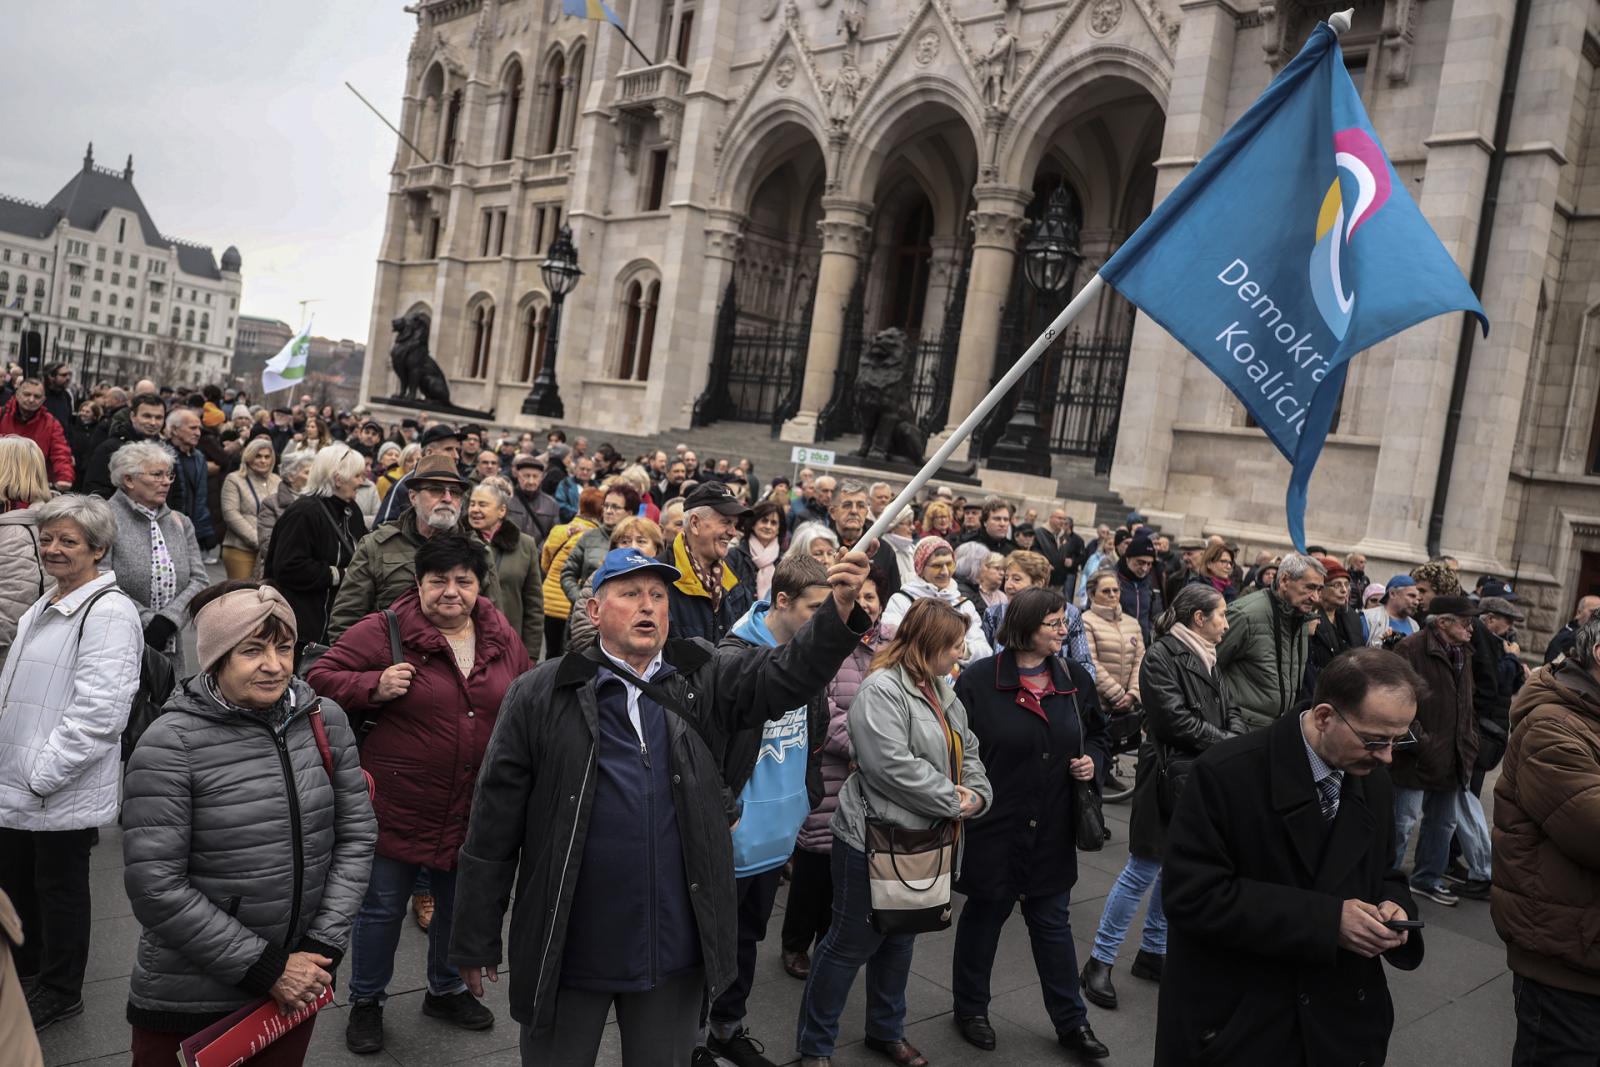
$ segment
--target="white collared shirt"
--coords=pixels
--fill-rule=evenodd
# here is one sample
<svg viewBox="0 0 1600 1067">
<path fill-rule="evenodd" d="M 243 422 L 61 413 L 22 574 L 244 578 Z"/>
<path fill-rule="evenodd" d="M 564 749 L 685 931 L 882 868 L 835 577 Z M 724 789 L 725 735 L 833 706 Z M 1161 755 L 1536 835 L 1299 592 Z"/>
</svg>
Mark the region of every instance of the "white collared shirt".
<svg viewBox="0 0 1600 1067">
<path fill-rule="evenodd" d="M 642 744 L 644 740 L 639 705 L 641 691 L 627 679 L 633 674 L 622 658 L 611 653 L 602 640 L 597 643 L 603 655 L 610 661 L 619 667 L 620 671 L 612 671 L 602 666 L 602 670 L 621 681 L 627 694 L 628 712 L 629 719 Z M 646 681 L 650 681 L 663 664 L 663 654 L 659 651 L 639 677 Z M 628 673 L 620 673 L 622 669 Z"/>
</svg>

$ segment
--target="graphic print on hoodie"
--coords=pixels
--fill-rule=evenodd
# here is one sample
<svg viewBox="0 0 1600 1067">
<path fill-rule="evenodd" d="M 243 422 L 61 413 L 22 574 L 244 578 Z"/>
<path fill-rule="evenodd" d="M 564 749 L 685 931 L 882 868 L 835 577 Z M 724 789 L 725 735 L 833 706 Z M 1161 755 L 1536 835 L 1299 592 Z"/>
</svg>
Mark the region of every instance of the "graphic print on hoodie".
<svg viewBox="0 0 1600 1067">
<path fill-rule="evenodd" d="M 780 719 L 765 723 L 753 771 L 740 796 L 743 810 L 738 824 L 731 833 L 736 878 L 752 876 L 782 866 L 792 854 L 799 831 L 810 808 L 806 785 L 806 770 L 809 744 L 808 707 L 802 706 L 791 710 Z M 734 626 L 731 633 L 760 647 L 776 647 L 777 643 L 765 621 L 771 604 L 760 600 Z"/>
</svg>

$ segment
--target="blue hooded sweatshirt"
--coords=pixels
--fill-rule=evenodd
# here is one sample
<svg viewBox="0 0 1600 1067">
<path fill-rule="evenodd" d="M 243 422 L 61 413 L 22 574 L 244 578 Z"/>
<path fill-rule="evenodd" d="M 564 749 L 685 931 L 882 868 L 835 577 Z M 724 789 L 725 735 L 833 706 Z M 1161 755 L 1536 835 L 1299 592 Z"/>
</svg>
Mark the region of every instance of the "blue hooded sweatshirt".
<svg viewBox="0 0 1600 1067">
<path fill-rule="evenodd" d="M 736 878 L 750 877 L 782 866 L 793 853 L 798 832 L 811 808 L 805 782 L 809 745 L 808 707 L 802 706 L 791 710 L 779 720 L 765 722 L 753 772 L 741 793 L 742 815 L 731 835 Z M 776 647 L 777 643 L 765 622 L 771 603 L 758 600 L 732 628 L 731 633 L 757 646 Z"/>
</svg>

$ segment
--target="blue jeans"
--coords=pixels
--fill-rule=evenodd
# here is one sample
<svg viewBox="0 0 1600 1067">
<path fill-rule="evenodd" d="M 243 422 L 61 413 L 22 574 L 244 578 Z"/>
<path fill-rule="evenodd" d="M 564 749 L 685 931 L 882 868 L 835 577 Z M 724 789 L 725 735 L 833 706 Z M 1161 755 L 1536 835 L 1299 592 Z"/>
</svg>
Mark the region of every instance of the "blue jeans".
<svg viewBox="0 0 1600 1067">
<path fill-rule="evenodd" d="M 1468 872 L 1469 879 L 1476 881 L 1489 881 L 1491 877 L 1491 860 L 1492 846 L 1485 813 L 1478 797 L 1470 790 L 1462 790 L 1459 795 L 1455 838 L 1460 842 L 1462 858 Z"/>
<path fill-rule="evenodd" d="M 1420 819 L 1421 823 L 1411 881 L 1416 886 L 1437 887 L 1441 885 L 1448 860 L 1449 844 L 1455 834 L 1463 789 L 1445 790 L 1422 790 L 1395 788 L 1395 846 L 1394 869 L 1402 867 L 1409 835 Z"/>
<path fill-rule="evenodd" d="M 1126 864 L 1109 893 L 1096 934 L 1091 956 L 1108 967 L 1114 965 L 1131 925 L 1139 903 L 1146 891 L 1150 890 L 1150 900 L 1142 932 L 1141 951 L 1159 955 L 1165 955 L 1167 923 L 1162 900 L 1161 865 L 1159 861 L 1130 854 Z"/>
<path fill-rule="evenodd" d="M 832 842 L 833 916 L 827 933 L 813 955 L 799 1013 L 796 1050 L 803 1056 L 832 1057 L 838 1036 L 839 1020 L 858 971 L 865 964 L 867 975 L 866 1035 L 877 1040 L 896 1041 L 903 1039 L 907 984 L 915 935 L 879 935 L 869 924 L 870 896 L 865 852 L 849 846 L 835 835 Z"/>
<path fill-rule="evenodd" d="M 386 989 L 393 975 L 394 958 L 414 884 L 422 866 L 375 855 L 366 895 L 354 923 L 351 939 L 350 1003 L 385 1003 Z M 465 990 L 456 967 L 448 962 L 456 872 L 427 868 L 435 901 L 434 915 L 428 931 L 427 979 L 429 992 L 440 997 Z"/>
<path fill-rule="evenodd" d="M 1063 1034 L 1087 1024 L 1087 1013 L 1079 989 L 1075 949 L 1070 924 L 1070 892 L 1025 898 L 1021 903 L 1046 1009 L 1057 1032 Z M 988 899 L 968 896 L 958 922 L 952 965 L 954 1012 L 960 1017 L 987 1016 L 990 999 L 990 980 L 1001 931 L 1017 902 L 1012 899 Z"/>
</svg>

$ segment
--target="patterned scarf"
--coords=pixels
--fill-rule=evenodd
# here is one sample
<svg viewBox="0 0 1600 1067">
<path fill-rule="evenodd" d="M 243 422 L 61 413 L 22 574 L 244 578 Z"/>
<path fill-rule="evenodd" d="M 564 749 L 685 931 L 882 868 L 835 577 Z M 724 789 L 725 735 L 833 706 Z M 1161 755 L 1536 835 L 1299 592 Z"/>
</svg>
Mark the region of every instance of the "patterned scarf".
<svg viewBox="0 0 1600 1067">
<path fill-rule="evenodd" d="M 131 506 L 150 521 L 151 559 L 150 608 L 157 612 L 174 599 L 178 590 L 176 567 L 169 549 L 159 525 L 157 511 L 146 507 L 130 499 Z"/>
<path fill-rule="evenodd" d="M 722 581 L 723 575 L 723 561 L 714 558 L 708 563 L 703 563 L 685 546 L 685 553 L 696 576 L 710 598 L 713 615 L 719 610 L 724 592 Z"/>
</svg>

